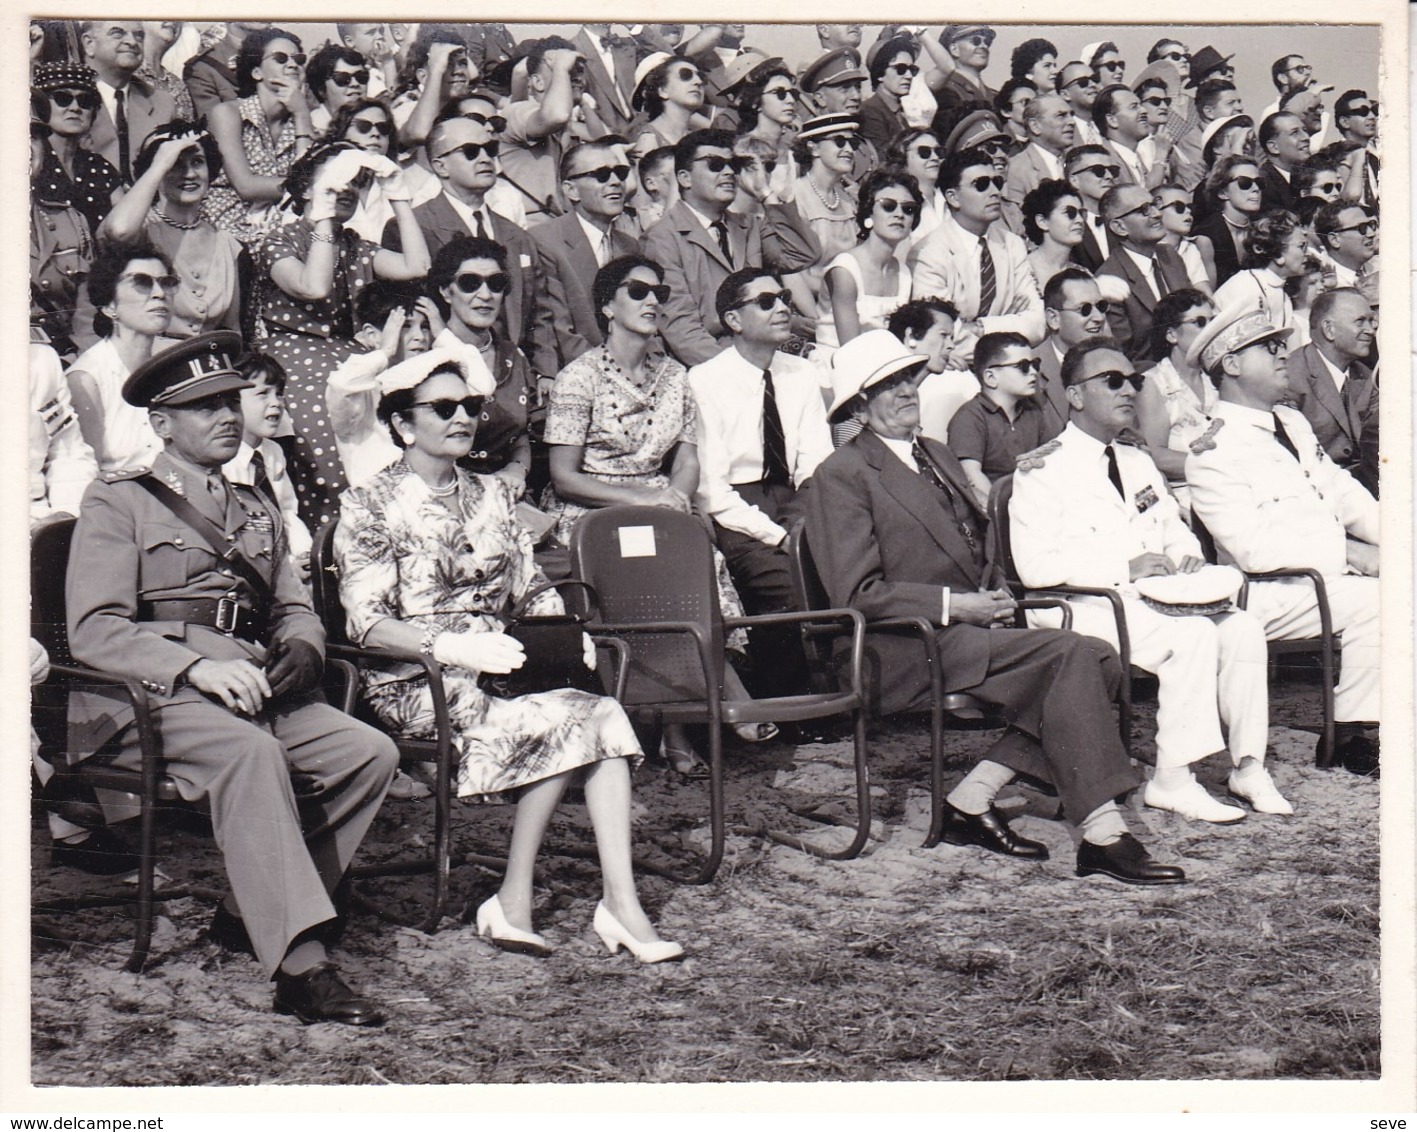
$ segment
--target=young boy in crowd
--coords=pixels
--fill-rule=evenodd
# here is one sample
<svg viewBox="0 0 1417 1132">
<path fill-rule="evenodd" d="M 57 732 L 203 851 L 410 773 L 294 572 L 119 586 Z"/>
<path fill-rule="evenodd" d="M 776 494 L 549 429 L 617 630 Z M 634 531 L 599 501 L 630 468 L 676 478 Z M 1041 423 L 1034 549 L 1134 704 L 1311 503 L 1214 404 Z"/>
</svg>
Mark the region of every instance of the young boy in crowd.
<svg viewBox="0 0 1417 1132">
<path fill-rule="evenodd" d="M 983 335 L 976 346 L 973 368 L 982 390 L 962 406 L 950 421 L 948 432 L 949 447 L 960 460 L 981 508 L 986 508 L 993 481 L 1014 471 L 1017 457 L 1042 445 L 1043 416 L 1034 398 L 1041 365 L 1026 338 L 1015 332 L 997 332 Z"/>
<path fill-rule="evenodd" d="M 237 368 L 253 387 L 241 391 L 243 422 L 242 441 L 237 453 L 222 469 L 228 481 L 257 487 L 277 504 L 285 527 L 290 561 L 303 581 L 309 582 L 312 535 L 298 517 L 296 493 L 287 471 L 285 454 L 274 438 L 279 432 L 284 415 L 285 370 L 277 360 L 263 353 L 249 352 L 238 361 Z"/>
</svg>

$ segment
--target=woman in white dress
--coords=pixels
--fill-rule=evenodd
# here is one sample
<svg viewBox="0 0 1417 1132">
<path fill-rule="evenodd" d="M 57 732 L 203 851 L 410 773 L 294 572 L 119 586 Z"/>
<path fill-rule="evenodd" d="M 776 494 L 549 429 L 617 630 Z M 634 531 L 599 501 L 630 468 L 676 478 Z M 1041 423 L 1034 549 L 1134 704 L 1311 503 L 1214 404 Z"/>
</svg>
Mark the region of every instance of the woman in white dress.
<svg viewBox="0 0 1417 1132">
<path fill-rule="evenodd" d="M 1189 512 L 1189 494 L 1185 481 L 1184 466 L 1189 444 L 1205 432 L 1211 422 L 1211 414 L 1220 396 L 1213 383 L 1197 366 L 1187 362 L 1186 353 L 1199 334 L 1215 316 L 1215 307 L 1207 295 L 1192 287 L 1175 290 L 1159 301 L 1154 311 L 1153 348 L 1164 356 L 1144 374 L 1146 379 L 1136 399 L 1137 425 L 1154 463 L 1161 470 L 1184 512 Z"/>
<path fill-rule="evenodd" d="M 1296 318 L 1294 302 L 1286 290 L 1286 282 L 1305 274 L 1309 237 L 1294 214 L 1283 209 L 1261 214 L 1252 221 L 1245 238 L 1246 255 L 1242 262 L 1243 269 L 1228 279 L 1214 294 L 1218 310 L 1255 309 L 1261 311 L 1273 327 L 1293 330 L 1289 343 L 1290 351 L 1300 349 L 1309 340 L 1309 328 L 1303 320 Z"/>
</svg>

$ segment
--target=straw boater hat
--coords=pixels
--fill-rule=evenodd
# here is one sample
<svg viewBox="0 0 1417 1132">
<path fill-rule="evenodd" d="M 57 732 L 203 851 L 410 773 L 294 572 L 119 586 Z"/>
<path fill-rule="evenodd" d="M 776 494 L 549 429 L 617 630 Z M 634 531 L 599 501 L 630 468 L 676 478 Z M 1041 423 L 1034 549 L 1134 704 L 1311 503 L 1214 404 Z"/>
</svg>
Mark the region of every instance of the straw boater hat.
<svg viewBox="0 0 1417 1132">
<path fill-rule="evenodd" d="M 878 329 L 864 332 L 840 347 L 833 355 L 831 361 L 831 374 L 833 397 L 828 416 L 832 418 L 858 394 L 904 370 L 915 367 L 928 360 L 928 356 L 910 351 L 890 331 Z"/>
<path fill-rule="evenodd" d="M 142 408 L 182 407 L 222 393 L 252 388 L 252 383 L 241 375 L 233 362 L 243 351 L 242 337 L 234 331 L 222 330 L 193 337 L 154 355 L 133 371 L 123 383 L 122 396 L 127 403 Z"/>
</svg>

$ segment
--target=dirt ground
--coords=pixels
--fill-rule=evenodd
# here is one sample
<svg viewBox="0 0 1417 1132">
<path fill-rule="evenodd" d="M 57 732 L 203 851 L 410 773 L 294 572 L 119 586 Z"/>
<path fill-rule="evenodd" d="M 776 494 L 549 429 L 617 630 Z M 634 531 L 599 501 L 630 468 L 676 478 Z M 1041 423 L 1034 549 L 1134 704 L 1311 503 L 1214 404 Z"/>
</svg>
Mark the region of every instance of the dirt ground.
<svg viewBox="0 0 1417 1132">
<path fill-rule="evenodd" d="M 1052 860 L 1027 864 L 948 845 L 922 850 L 929 810 L 925 726 L 914 719 L 874 729 L 871 745 L 877 824 L 862 858 L 826 863 L 756 835 L 767 824 L 842 838 L 845 831 L 796 816 L 826 798 L 850 799 L 849 742 L 728 748 L 729 856 L 715 883 L 697 889 L 646 876 L 641 887 L 651 918 L 689 950 L 684 963 L 642 967 L 626 955 L 610 958 L 589 930 L 600 879 L 593 861 L 567 854 L 592 847 L 584 807 L 566 806 L 547 839 L 536 922 L 557 951 L 544 961 L 501 952 L 477 940 L 467 920 L 497 879 L 482 867 L 455 871 L 453 913 L 434 936 L 356 916 L 338 954 L 349 980 L 386 1003 L 392 1018 L 381 1031 L 359 1031 L 276 1016 L 255 963 L 205 940 L 211 907 L 190 898 L 165 905 L 146 972 L 121 972 L 132 923 L 114 909 L 36 918 L 32 971 L 32 1081 L 45 1085 L 291 1084 L 1277 1078 L 1372 1079 L 1379 1075 L 1378 783 L 1311 765 L 1318 698 L 1313 682 L 1276 688 L 1270 745 L 1272 775 L 1299 813 L 1216 827 L 1130 804 L 1127 821 L 1156 856 L 1187 868 L 1188 885 L 1148 890 L 1073 875 L 1074 830 L 1041 815 L 1048 800 L 1024 792 L 1009 799 L 1019 832 L 1048 844 Z M 703 840 L 707 792 L 650 763 L 636 777 L 639 842 L 673 852 Z M 366 843 L 366 860 L 407 853 L 431 840 L 431 803 L 389 802 Z M 161 837 L 162 869 L 175 880 L 221 886 L 220 862 L 209 839 L 180 826 Z M 455 839 L 461 848 L 495 854 L 506 844 L 510 807 L 458 807 Z M 94 878 L 49 866 L 44 822 L 37 814 L 33 834 L 36 896 L 94 888 Z M 425 877 L 372 882 L 369 895 L 411 912 L 431 891 Z M 949 735 L 948 782 L 956 781 L 989 744 L 988 732 Z M 1211 759 L 1199 772 L 1212 791 L 1221 792 L 1224 768 Z M 1154 700 L 1138 706 L 1137 733 L 1151 735 Z"/>
</svg>

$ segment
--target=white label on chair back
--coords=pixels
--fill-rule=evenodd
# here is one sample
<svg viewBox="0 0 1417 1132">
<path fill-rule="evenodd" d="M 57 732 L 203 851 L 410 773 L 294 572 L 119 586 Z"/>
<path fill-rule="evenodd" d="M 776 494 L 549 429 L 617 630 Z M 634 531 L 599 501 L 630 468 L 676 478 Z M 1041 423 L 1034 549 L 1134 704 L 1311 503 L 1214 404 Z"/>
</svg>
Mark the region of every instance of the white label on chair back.
<svg viewBox="0 0 1417 1132">
<path fill-rule="evenodd" d="M 647 557 L 656 557 L 655 534 L 653 526 L 624 526 L 617 529 L 622 558 Z"/>
</svg>

